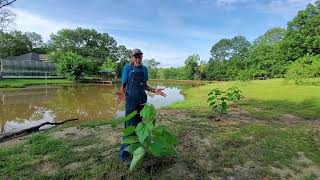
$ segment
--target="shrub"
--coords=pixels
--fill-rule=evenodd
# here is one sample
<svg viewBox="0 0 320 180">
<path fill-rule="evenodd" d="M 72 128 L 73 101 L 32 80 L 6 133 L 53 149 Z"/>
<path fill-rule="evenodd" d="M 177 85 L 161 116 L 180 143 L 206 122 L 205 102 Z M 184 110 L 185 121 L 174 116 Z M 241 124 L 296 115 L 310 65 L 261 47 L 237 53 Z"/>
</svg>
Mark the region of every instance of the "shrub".
<svg viewBox="0 0 320 180">
<path fill-rule="evenodd" d="M 212 90 L 208 95 L 208 99 L 209 105 L 215 113 L 224 114 L 228 112 L 228 108 L 230 104 L 233 104 L 238 102 L 245 97 L 242 94 L 242 92 L 238 87 L 234 86 L 230 88 L 225 92 L 220 91 L 218 88 Z"/>
<path fill-rule="evenodd" d="M 178 142 L 177 136 L 171 133 L 163 126 L 156 126 L 156 111 L 153 105 L 146 104 L 140 113 L 141 118 L 142 117 L 143 121 L 138 124 L 137 127 L 131 126 L 128 127 L 123 130 L 122 133 L 125 138 L 122 140 L 122 144 L 128 145 L 126 151 L 133 155 L 133 158 L 130 165 L 130 170 L 134 170 L 142 161 L 145 155 L 145 154 L 149 153 L 155 157 L 159 157 L 175 155 L 177 152 L 175 146 Z M 114 123 L 123 123 L 129 120 L 137 114 L 137 112 L 133 112 L 126 117 L 122 120 L 115 120 Z"/>
<path fill-rule="evenodd" d="M 71 52 L 67 52 L 60 55 L 59 56 L 57 59 L 57 68 L 58 74 L 63 75 L 65 75 L 69 80 L 73 80 L 77 81 L 84 77 L 85 75 L 89 73 L 91 67 L 90 64 L 89 60 L 75 53 Z"/>
<path fill-rule="evenodd" d="M 301 58 L 289 65 L 288 70 L 287 70 L 285 75 L 286 79 L 292 79 L 297 81 L 303 79 L 309 78 L 318 77 L 320 76 L 320 55 L 313 55 L 307 54 L 307 55 Z"/>
</svg>

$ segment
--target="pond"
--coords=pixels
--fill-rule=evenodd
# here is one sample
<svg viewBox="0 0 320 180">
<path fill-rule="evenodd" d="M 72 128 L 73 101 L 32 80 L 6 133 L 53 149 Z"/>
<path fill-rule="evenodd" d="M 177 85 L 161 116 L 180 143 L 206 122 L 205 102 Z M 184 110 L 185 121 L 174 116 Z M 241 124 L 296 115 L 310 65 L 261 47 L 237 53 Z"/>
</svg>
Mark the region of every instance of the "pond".
<svg viewBox="0 0 320 180">
<path fill-rule="evenodd" d="M 66 119 L 79 118 L 80 121 L 84 121 L 100 119 L 111 119 L 115 117 L 119 117 L 124 115 L 124 103 L 117 104 L 114 93 L 118 91 L 120 85 L 81 84 L 83 85 L 61 86 L 36 86 L 13 90 L 0 90 L 0 133 L 5 133 L 19 130 L 38 125 L 46 121 L 53 122 L 65 121 Z M 184 100 L 184 97 L 181 93 L 181 89 L 188 87 L 174 84 L 168 84 L 152 82 L 151 85 L 165 88 L 166 97 L 156 96 L 148 92 L 148 103 L 154 104 L 156 108 L 167 106 L 175 102 Z"/>
</svg>

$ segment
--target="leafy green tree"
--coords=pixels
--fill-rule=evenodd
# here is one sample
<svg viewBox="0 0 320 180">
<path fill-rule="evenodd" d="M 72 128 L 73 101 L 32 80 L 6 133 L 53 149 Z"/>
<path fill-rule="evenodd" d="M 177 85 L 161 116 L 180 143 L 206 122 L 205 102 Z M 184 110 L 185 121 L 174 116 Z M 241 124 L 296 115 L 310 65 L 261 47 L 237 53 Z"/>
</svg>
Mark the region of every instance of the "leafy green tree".
<svg viewBox="0 0 320 180">
<path fill-rule="evenodd" d="M 35 49 L 44 48 L 45 46 L 45 42 L 44 44 L 43 39 L 41 35 L 34 32 L 26 32 L 24 33 L 31 43 L 28 45 L 30 45 L 29 47 L 29 51 L 33 51 Z"/>
<path fill-rule="evenodd" d="M 41 35 L 38 34 L 33 32 L 25 32 L 25 33 L 20 31 L 2 32 L 0 30 L 0 58 L 5 58 L 9 56 L 16 56 L 31 52 L 37 52 L 40 48 L 44 48 L 45 44 L 43 43 Z"/>
<path fill-rule="evenodd" d="M 122 75 L 121 72 L 122 74 L 122 69 L 124 66 L 126 64 L 130 62 L 131 54 L 132 54 L 130 49 L 127 49 L 126 46 L 122 45 L 119 45 L 117 48 L 115 57 L 116 57 L 117 62 L 116 67 L 117 74 Z"/>
<path fill-rule="evenodd" d="M 93 29 L 76 28 L 78 29 L 63 29 L 57 32 L 57 34 L 50 34 L 51 39 L 48 45 L 51 51 L 59 51 L 66 52 L 71 51 L 76 53 L 84 57 L 92 60 L 96 60 L 102 63 L 106 58 L 111 57 L 114 59 L 117 51 L 117 42 L 110 36 L 106 33 L 100 33 Z"/>
<path fill-rule="evenodd" d="M 253 79 L 259 77 L 267 77 L 271 78 L 276 77 L 283 77 L 285 71 L 286 65 L 286 61 L 281 52 L 280 43 L 285 36 L 286 30 L 282 28 L 274 28 L 267 31 L 264 35 L 260 36 L 256 39 L 251 47 L 250 47 L 248 55 L 244 62 L 246 67 L 242 70 L 238 72 L 237 78 L 242 80 L 249 79 Z"/>
<path fill-rule="evenodd" d="M 0 58 L 4 58 L 10 56 L 15 56 L 23 54 L 30 52 L 30 48 L 32 43 L 25 34 L 20 31 L 13 31 L 8 33 L 0 31 Z"/>
<path fill-rule="evenodd" d="M 159 79 L 168 79 L 181 80 L 185 80 L 187 79 L 185 75 L 185 69 L 184 67 L 180 67 L 174 68 L 176 67 L 172 67 L 168 68 L 159 68 L 158 71 Z"/>
<path fill-rule="evenodd" d="M 112 71 L 115 70 L 116 66 L 116 64 L 112 58 L 108 57 L 99 69 L 102 70 L 108 70 Z"/>
<path fill-rule="evenodd" d="M 283 39 L 286 34 L 286 29 L 278 27 L 276 27 L 269 30 L 264 34 L 258 37 L 253 43 L 255 45 L 274 45 Z"/>
<path fill-rule="evenodd" d="M 153 79 L 157 79 L 158 77 L 158 67 L 160 64 L 160 62 L 158 62 L 154 59 L 149 59 L 151 60 L 145 59 L 143 62 L 144 65 L 148 68 L 149 78 Z"/>
<path fill-rule="evenodd" d="M 248 54 L 249 48 L 251 44 L 244 36 L 236 36 L 230 39 L 222 39 L 212 46 L 211 53 L 212 56 L 208 63 L 208 71 L 207 78 L 211 80 L 231 80 L 235 79 L 239 71 L 245 67 L 245 60 Z"/>
<path fill-rule="evenodd" d="M 198 74 L 198 68 L 200 60 L 200 56 L 196 54 L 189 56 L 185 61 L 185 68 L 184 66 L 185 72 L 185 77 L 189 80 L 194 80 L 196 75 Z"/>
<path fill-rule="evenodd" d="M 212 46 L 211 51 L 212 59 L 220 61 L 227 60 L 231 59 L 232 57 L 239 56 L 243 58 L 246 54 L 250 46 L 250 42 L 243 36 L 236 36 L 231 39 L 222 39 Z"/>
<path fill-rule="evenodd" d="M 308 78 L 320 77 L 320 55 L 316 55 L 316 56 L 308 54 L 307 55 L 301 58 L 294 62 L 289 66 L 287 71 L 286 74 L 286 78 L 291 79 L 293 79 L 297 81 Z"/>
<path fill-rule="evenodd" d="M 304 56 L 309 53 L 310 54 L 320 54 L 320 33 L 319 29 L 320 19 L 320 1 L 318 0 L 313 4 L 309 4 L 306 9 L 298 12 L 297 16 L 292 19 L 294 20 L 289 21 L 286 34 L 283 42 L 281 48 L 284 54 L 287 61 L 294 61 Z"/>
<path fill-rule="evenodd" d="M 84 77 L 90 70 L 90 64 L 89 60 L 83 57 L 82 56 L 72 52 L 67 52 L 59 55 L 57 65 L 57 70 L 60 75 L 63 75 L 67 77 L 68 79 L 77 81 Z"/>
</svg>

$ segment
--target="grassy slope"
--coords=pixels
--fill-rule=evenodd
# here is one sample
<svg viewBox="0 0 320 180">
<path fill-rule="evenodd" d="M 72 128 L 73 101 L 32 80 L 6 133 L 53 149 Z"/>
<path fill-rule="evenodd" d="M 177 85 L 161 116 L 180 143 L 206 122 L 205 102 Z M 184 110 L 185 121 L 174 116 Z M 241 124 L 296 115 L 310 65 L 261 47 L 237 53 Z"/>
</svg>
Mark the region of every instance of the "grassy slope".
<svg viewBox="0 0 320 180">
<path fill-rule="evenodd" d="M 48 83 L 49 84 L 69 84 L 74 82 L 64 79 L 47 79 L 49 80 L 41 79 L 1 79 L 0 82 L 0 88 L 17 88 L 24 87 L 30 85 L 40 85 Z"/>
<path fill-rule="evenodd" d="M 234 85 L 238 86 L 243 92 L 246 98 L 241 104 L 243 107 L 254 115 L 265 118 L 274 118 L 278 117 L 282 114 L 289 114 L 301 117 L 301 118 L 310 119 L 320 118 L 320 86 L 301 84 L 297 85 L 293 83 L 289 83 L 282 79 L 272 79 L 274 80 L 261 81 L 239 82 L 227 82 L 210 84 L 196 88 L 192 88 L 184 91 L 188 100 L 171 105 L 170 107 L 174 109 L 208 109 L 207 98 L 207 93 L 214 88 L 219 88 L 224 90 Z"/>
</svg>

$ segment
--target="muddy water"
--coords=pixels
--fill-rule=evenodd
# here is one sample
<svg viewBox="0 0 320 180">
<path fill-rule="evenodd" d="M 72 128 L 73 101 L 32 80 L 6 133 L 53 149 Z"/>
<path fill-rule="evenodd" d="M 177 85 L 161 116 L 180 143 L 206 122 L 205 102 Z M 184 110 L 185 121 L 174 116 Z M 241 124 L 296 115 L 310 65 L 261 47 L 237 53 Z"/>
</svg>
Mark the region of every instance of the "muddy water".
<svg viewBox="0 0 320 180">
<path fill-rule="evenodd" d="M 116 104 L 116 100 L 114 94 L 118 89 L 118 85 L 111 85 L 113 86 L 103 85 L 91 84 L 89 85 L 63 86 L 37 86 L 14 90 L 0 90 L 0 133 L 10 132 L 38 125 L 43 122 L 49 121 L 52 122 L 57 122 L 72 118 L 78 118 L 82 121 L 86 121 L 94 119 L 110 119 L 114 117 L 124 116 L 124 103 Z M 148 102 L 153 104 L 158 108 L 165 106 L 178 101 L 182 101 L 184 98 L 180 92 L 182 87 L 171 85 L 159 84 L 155 83 L 154 85 L 158 85 L 160 87 L 164 87 L 168 96 L 166 98 L 149 94 L 148 95 Z"/>
</svg>

